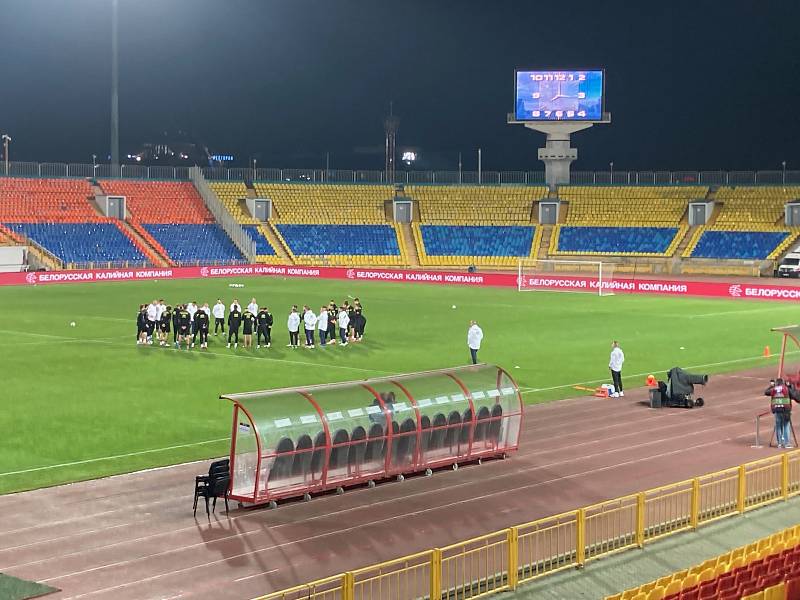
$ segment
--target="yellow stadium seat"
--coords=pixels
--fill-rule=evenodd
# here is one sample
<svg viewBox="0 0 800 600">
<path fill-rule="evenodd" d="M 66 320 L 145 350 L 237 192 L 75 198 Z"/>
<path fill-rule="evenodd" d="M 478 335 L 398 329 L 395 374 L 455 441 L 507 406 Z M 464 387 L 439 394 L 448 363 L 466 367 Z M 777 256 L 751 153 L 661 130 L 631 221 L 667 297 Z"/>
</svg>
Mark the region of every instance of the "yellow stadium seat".
<svg viewBox="0 0 800 600">
<path fill-rule="evenodd" d="M 665 587 L 657 586 L 649 592 L 646 597 L 646 600 L 662 600 L 665 595 Z"/>
<path fill-rule="evenodd" d="M 680 580 L 673 580 L 666 586 L 664 591 L 664 595 L 667 596 L 680 592 L 683 588 L 683 582 Z"/>
<path fill-rule="evenodd" d="M 784 600 L 786 596 L 786 586 L 784 582 L 781 582 L 764 590 L 764 600 Z"/>
</svg>

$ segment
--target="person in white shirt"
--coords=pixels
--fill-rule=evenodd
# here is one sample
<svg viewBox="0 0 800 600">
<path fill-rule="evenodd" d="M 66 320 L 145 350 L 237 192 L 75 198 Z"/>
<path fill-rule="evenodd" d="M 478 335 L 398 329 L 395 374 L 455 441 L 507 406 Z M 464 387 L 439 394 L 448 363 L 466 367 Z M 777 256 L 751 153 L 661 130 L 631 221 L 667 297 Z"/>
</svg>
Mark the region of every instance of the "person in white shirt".
<svg viewBox="0 0 800 600">
<path fill-rule="evenodd" d="M 321 347 L 325 347 L 326 343 L 328 328 L 329 317 L 326 306 L 322 306 L 317 320 L 317 327 L 319 334 L 319 342 Z"/>
<path fill-rule="evenodd" d="M 253 316 L 257 316 L 259 306 L 258 305 L 255 298 L 252 298 L 250 303 L 248 305 L 247 309 Z"/>
<path fill-rule="evenodd" d="M 241 312 L 241 306 L 238 299 L 234 298 L 230 306 L 230 311 L 232 311 L 237 310 Z"/>
<path fill-rule="evenodd" d="M 622 350 L 619 346 L 618 341 L 614 340 L 612 343 L 609 364 L 609 368 L 611 372 L 614 389 L 613 397 L 624 397 L 621 373 L 625 358 Z"/>
<path fill-rule="evenodd" d="M 480 328 L 475 320 L 471 320 L 467 336 L 467 341 L 471 356 L 472 364 L 477 364 L 477 353 L 480 348 L 483 337 L 482 329 Z"/>
<path fill-rule="evenodd" d="M 214 335 L 217 336 L 218 334 L 218 330 L 221 326 L 221 329 L 224 336 L 225 333 L 225 307 L 221 300 L 222 299 L 218 299 L 212 310 L 213 315 L 215 320 Z"/>
<path fill-rule="evenodd" d="M 303 318 L 306 338 L 306 348 L 314 348 L 314 333 L 317 321 L 317 317 L 307 305 L 304 308 Z"/>
<path fill-rule="evenodd" d="M 287 324 L 291 343 L 286 346 L 294 348 L 299 347 L 299 330 L 301 319 L 298 313 L 296 304 L 291 309 L 288 317 Z"/>
<path fill-rule="evenodd" d="M 338 315 L 338 324 L 340 333 L 341 343 L 342 346 L 346 346 L 348 342 L 347 333 L 348 333 L 349 321 L 350 321 L 348 313 L 344 306 L 341 306 Z"/>
<path fill-rule="evenodd" d="M 156 338 L 158 339 L 161 346 L 165 345 L 166 334 L 161 331 L 160 324 L 163 315 L 167 308 L 165 304 L 163 299 L 159 299 L 156 309 L 157 309 L 156 322 Z"/>
<path fill-rule="evenodd" d="M 152 346 L 152 337 L 155 330 L 158 316 L 158 301 L 154 299 L 148 306 L 146 311 L 147 317 L 147 344 Z"/>
</svg>

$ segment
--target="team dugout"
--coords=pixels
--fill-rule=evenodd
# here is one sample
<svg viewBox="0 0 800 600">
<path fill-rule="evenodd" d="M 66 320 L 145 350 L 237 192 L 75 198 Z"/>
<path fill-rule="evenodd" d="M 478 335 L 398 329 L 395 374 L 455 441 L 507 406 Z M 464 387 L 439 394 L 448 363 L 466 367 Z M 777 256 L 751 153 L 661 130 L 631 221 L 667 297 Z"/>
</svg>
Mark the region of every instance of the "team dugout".
<svg viewBox="0 0 800 600">
<path fill-rule="evenodd" d="M 522 401 L 518 386 L 510 375 L 498 366 L 481 364 L 471 366 L 342 383 L 221 395 L 234 404 L 231 455 L 231 498 L 246 504 L 258 504 L 366 482 L 433 469 L 505 454 L 517 449 L 522 420 Z"/>
</svg>

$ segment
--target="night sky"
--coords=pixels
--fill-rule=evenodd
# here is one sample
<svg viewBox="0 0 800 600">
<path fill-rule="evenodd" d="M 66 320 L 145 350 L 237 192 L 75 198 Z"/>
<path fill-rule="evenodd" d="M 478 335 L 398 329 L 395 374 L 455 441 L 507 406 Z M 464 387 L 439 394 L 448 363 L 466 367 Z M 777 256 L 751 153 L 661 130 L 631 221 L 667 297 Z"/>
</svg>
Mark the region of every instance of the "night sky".
<svg viewBox="0 0 800 600">
<path fill-rule="evenodd" d="M 606 68 L 606 106 L 614 121 L 572 136 L 580 155 L 574 169 L 606 169 L 613 159 L 615 170 L 756 169 L 800 168 L 800 2 L 702 1 L 643 2 L 467 0 L 120 0 L 120 129 L 122 154 L 168 131 L 185 130 L 217 153 L 233 153 L 242 164 L 255 155 L 260 166 L 324 167 L 326 151 L 332 153 L 331 168 L 382 168 L 383 119 L 391 99 L 401 119 L 398 143 L 421 149 L 424 167 L 457 168 L 458 153 L 463 152 L 465 169 L 475 169 L 477 147 L 482 147 L 484 170 L 543 170 L 535 155 L 545 138 L 504 122 L 513 105 L 514 68 Z M 92 152 L 105 157 L 109 149 L 110 0 L 0 0 L 1 45 L 0 74 L 0 130 L 13 136 L 12 160 L 90 162 Z"/>
</svg>

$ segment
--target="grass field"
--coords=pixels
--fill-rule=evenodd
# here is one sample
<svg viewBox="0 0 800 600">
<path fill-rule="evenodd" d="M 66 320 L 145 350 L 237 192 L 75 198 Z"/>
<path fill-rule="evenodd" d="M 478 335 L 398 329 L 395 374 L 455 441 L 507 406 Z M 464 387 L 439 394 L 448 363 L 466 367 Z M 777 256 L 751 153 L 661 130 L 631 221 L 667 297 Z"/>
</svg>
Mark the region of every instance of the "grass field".
<svg viewBox="0 0 800 600">
<path fill-rule="evenodd" d="M 458 365 L 467 363 L 466 330 L 470 318 L 478 319 L 485 333 L 480 359 L 506 367 L 522 388 L 527 403 L 578 395 L 572 384 L 606 382 L 610 340 L 619 339 L 626 354 L 625 373 L 628 386 L 640 386 L 649 371 L 662 378 L 666 369 L 676 365 L 711 373 L 734 370 L 766 362 L 760 356 L 765 345 L 777 346 L 779 339 L 768 328 L 799 321 L 795 304 L 618 295 L 600 298 L 592 295 L 382 283 L 329 282 L 293 279 L 233 279 L 13 287 L 2 289 L 4 320 L 0 327 L 0 363 L 3 375 L 2 448 L 0 455 L 0 493 L 217 456 L 227 453 L 231 408 L 217 397 L 221 393 L 347 380 Z M 160 296 L 172 304 L 193 300 L 213 302 L 220 296 L 226 304 L 236 295 L 245 305 L 253 295 L 275 315 L 273 348 L 258 350 L 227 350 L 221 340 L 212 336 L 209 350 L 178 350 L 135 345 L 135 315 L 139 304 Z M 361 297 L 368 321 L 364 343 L 313 350 L 286 348 L 285 316 L 291 304 L 319 306 L 333 298 L 338 304 L 349 295 Z M 229 289 L 231 281 L 245 283 L 245 289 Z"/>
</svg>

